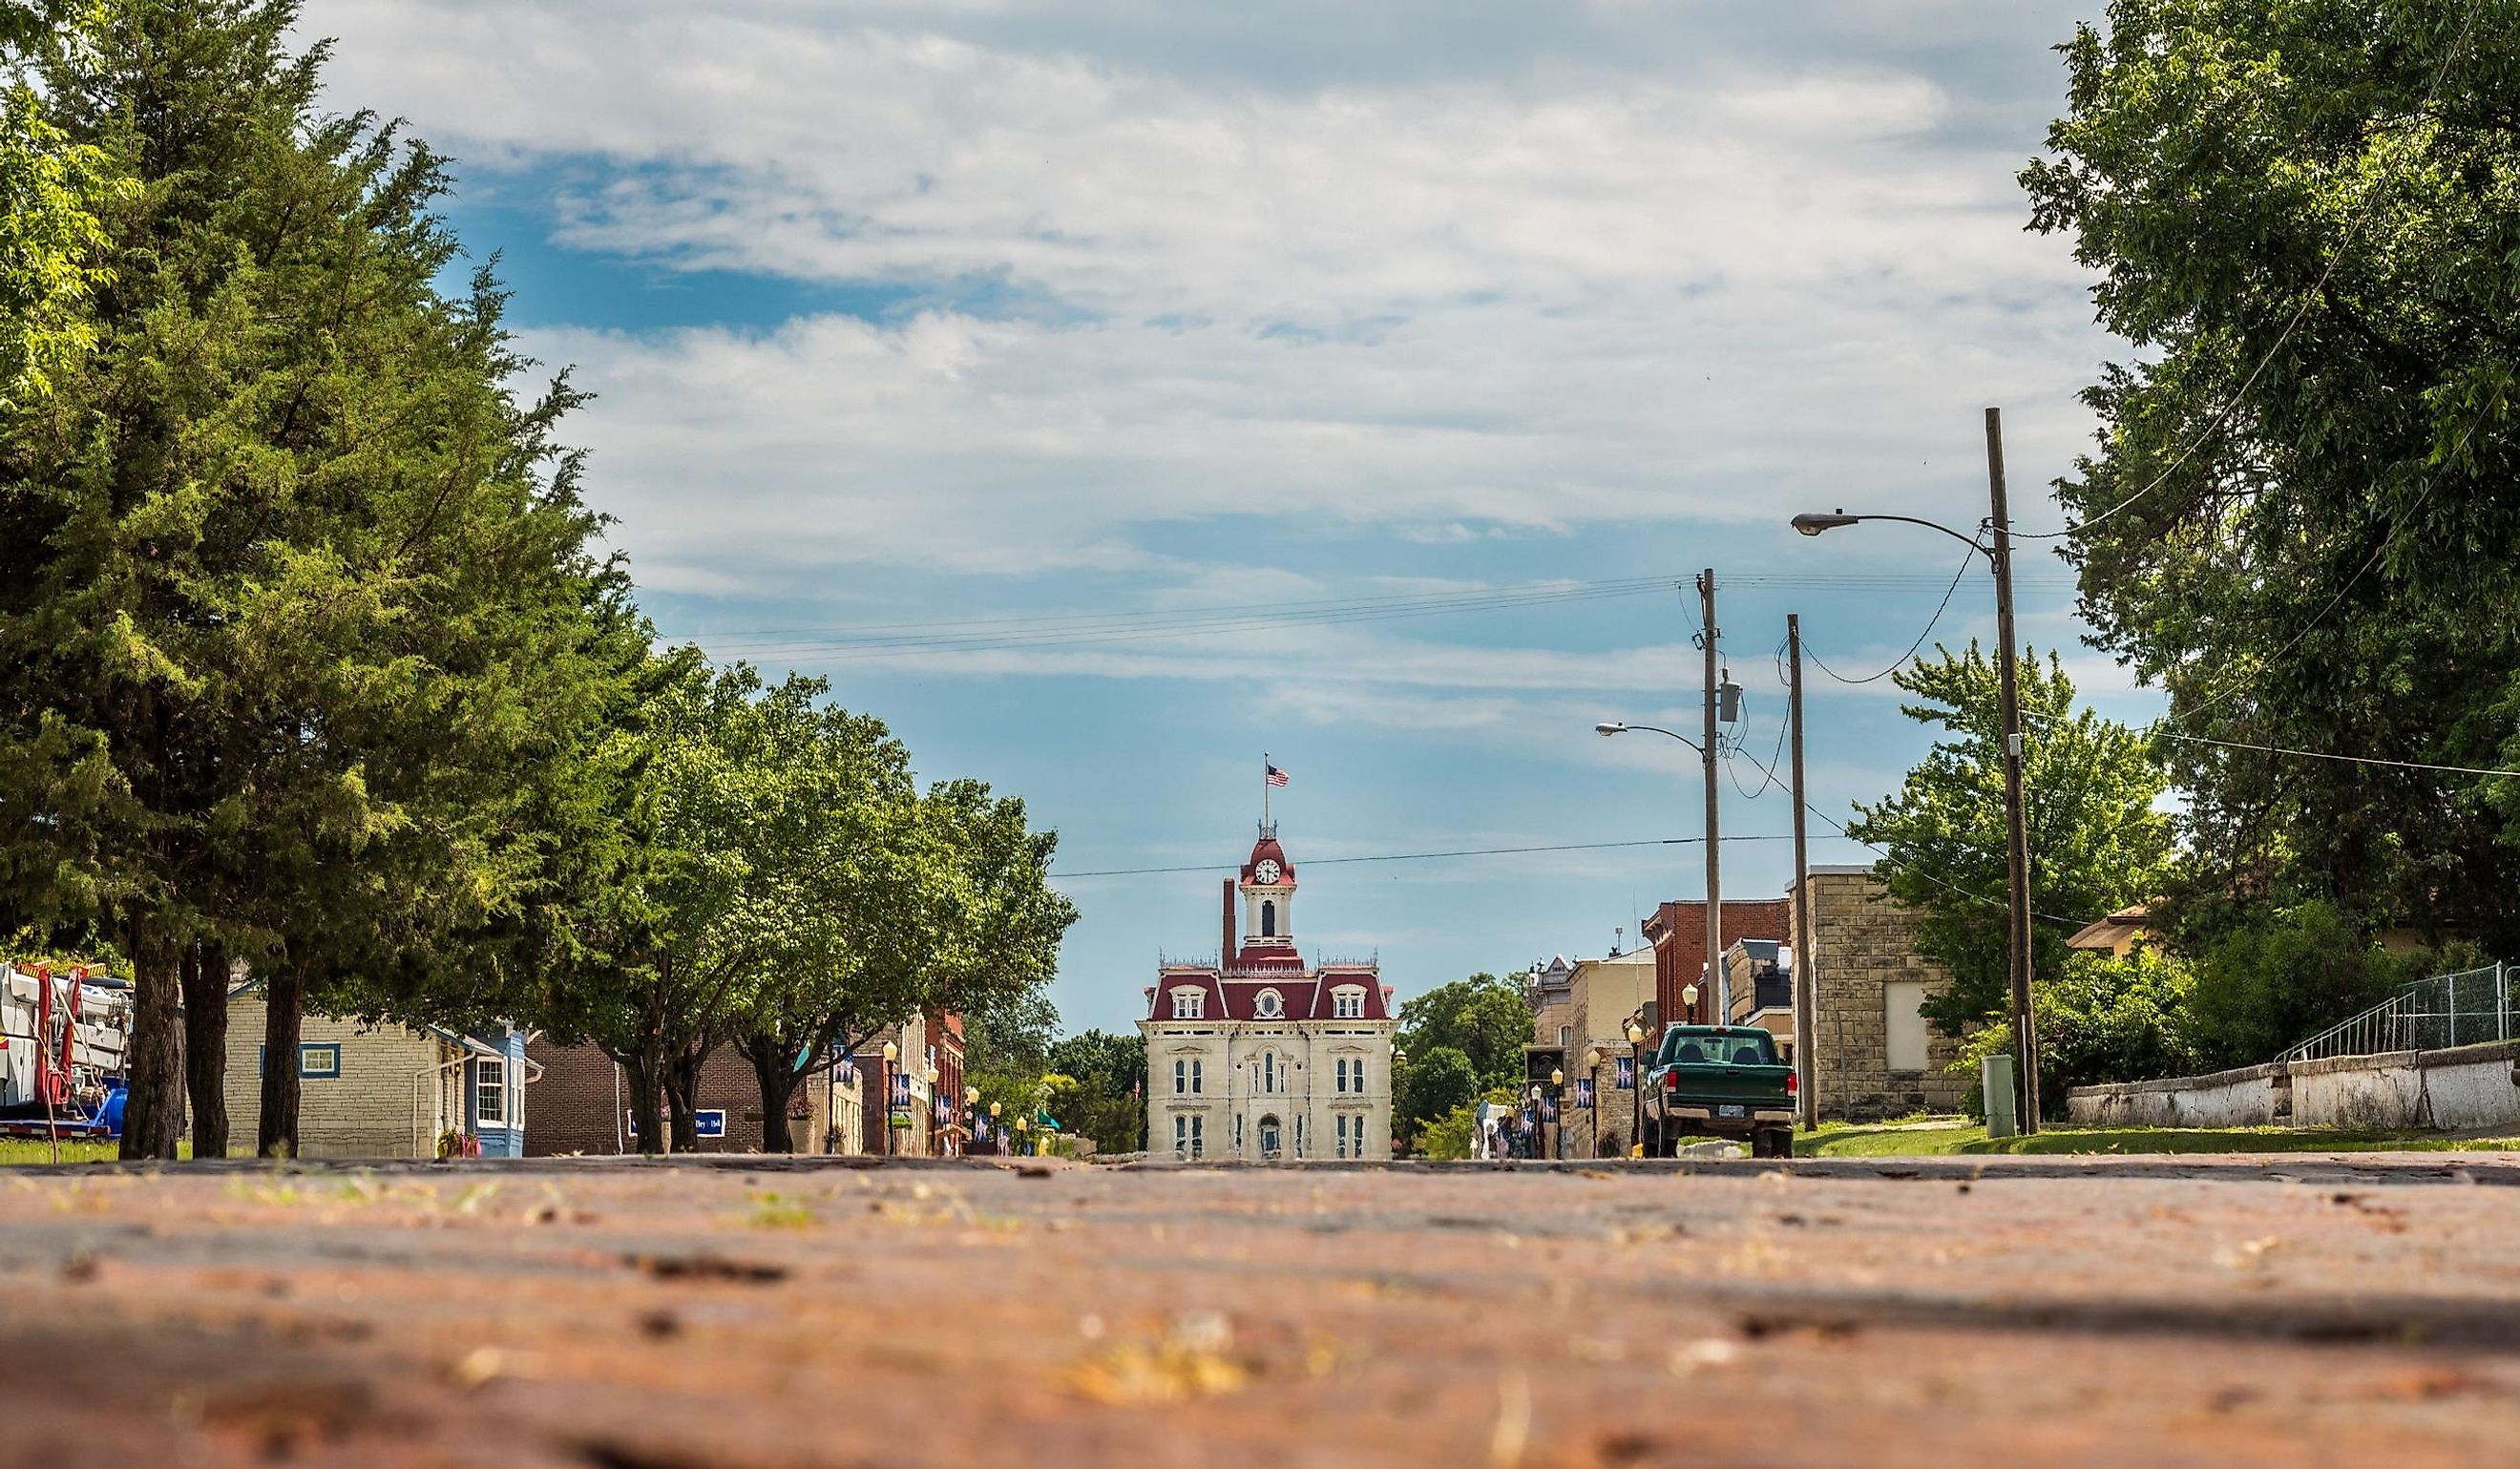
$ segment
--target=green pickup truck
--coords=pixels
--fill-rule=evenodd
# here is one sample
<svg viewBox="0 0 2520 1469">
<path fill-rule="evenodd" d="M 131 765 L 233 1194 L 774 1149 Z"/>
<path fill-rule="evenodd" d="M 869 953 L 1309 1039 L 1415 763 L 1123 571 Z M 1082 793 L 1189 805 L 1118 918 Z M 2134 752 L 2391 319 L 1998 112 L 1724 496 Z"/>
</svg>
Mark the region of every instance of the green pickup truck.
<svg viewBox="0 0 2520 1469">
<path fill-rule="evenodd" d="M 1755 1157 L 1792 1157 L 1798 1085 L 1793 1069 L 1782 1062 L 1769 1032 L 1753 1027 L 1680 1025 L 1667 1029 L 1645 1079 L 1646 1098 L 1645 1140 L 1649 1156 L 1672 1156 L 1688 1139 L 1707 1136 L 1746 1140 Z"/>
</svg>

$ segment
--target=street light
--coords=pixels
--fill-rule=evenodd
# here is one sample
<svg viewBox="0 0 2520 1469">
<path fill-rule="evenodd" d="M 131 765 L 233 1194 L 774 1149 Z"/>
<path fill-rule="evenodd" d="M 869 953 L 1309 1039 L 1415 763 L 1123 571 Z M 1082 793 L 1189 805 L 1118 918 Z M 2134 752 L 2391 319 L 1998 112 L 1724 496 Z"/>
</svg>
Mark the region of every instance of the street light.
<svg viewBox="0 0 2520 1469">
<path fill-rule="evenodd" d="M 1631 1046 L 1631 1067 L 1632 1124 L 1630 1137 L 1631 1156 L 1642 1156 L 1642 1120 L 1645 1074 L 1642 1062 L 1642 1047 L 1646 1034 L 1639 1014 L 1630 1018 L 1625 1025 L 1625 1034 Z"/>
<path fill-rule="evenodd" d="M 980 1093 L 976 1086 L 967 1086 L 964 1099 L 966 1108 L 966 1135 L 965 1145 L 968 1156 L 968 1141 L 975 1140 L 978 1130 L 979 1104 Z"/>
<path fill-rule="evenodd" d="M 1028 1135 L 1029 1130 L 1029 1123 L 1025 1117 L 1018 1115 L 1014 1123 L 1014 1127 L 1019 1136 L 1018 1140 L 1017 1153 L 1023 1153 L 1029 1141 Z"/>
<path fill-rule="evenodd" d="M 997 1152 L 1002 1156 L 1007 1155 L 1009 1149 L 1002 1126 L 996 1125 L 1002 1114 L 1002 1102 L 992 1100 L 987 1109 L 993 1124 L 993 1139 Z"/>
<path fill-rule="evenodd" d="M 2007 851 L 2008 967 L 2011 1025 L 2017 1067 L 2019 1127 L 2024 1135 L 2040 1132 L 2038 1060 L 2030 983 L 2029 856 L 2023 784 L 2024 754 L 2015 640 L 2009 522 L 1999 410 L 1990 406 L 1984 413 L 1989 471 L 1990 514 L 1981 526 L 1986 541 L 1933 521 L 1903 515 L 1806 512 L 1792 517 L 1793 529 L 1806 536 L 1873 519 L 1920 526 L 1959 540 L 1987 557 L 1996 584 L 1998 651 Z"/>
<path fill-rule="evenodd" d="M 1704 859 L 1706 921 L 1705 926 L 1706 956 L 1710 974 L 1720 960 L 1723 920 L 1720 880 L 1720 846 L 1717 825 L 1718 793 L 1714 761 L 1708 747 L 1716 740 L 1716 714 L 1712 685 L 1713 676 L 1710 653 L 1710 687 L 1705 744 L 1666 728 L 1612 721 L 1596 724 L 1596 733 L 1605 737 L 1632 732 L 1653 733 L 1675 739 L 1699 754 L 1703 768 L 1704 789 L 1702 798 L 1707 818 Z M 1708 618 L 1710 638 L 1712 633 L 1712 615 Z"/>
<path fill-rule="evenodd" d="M 1557 1114 L 1557 1123 L 1555 1133 L 1555 1158 L 1563 1162 L 1565 1122 L 1563 1096 L 1564 1074 L 1562 1069 L 1552 1068 L 1550 1080 L 1552 1093 L 1552 1102 Z"/>
<path fill-rule="evenodd" d="M 896 1149 L 890 1115 L 890 1099 L 893 1084 L 893 1071 L 901 1053 L 897 1043 L 887 1040 L 881 1048 L 883 1067 L 881 1101 L 885 1114 L 882 1132 L 885 1140 L 884 1155 L 890 1157 Z"/>
</svg>

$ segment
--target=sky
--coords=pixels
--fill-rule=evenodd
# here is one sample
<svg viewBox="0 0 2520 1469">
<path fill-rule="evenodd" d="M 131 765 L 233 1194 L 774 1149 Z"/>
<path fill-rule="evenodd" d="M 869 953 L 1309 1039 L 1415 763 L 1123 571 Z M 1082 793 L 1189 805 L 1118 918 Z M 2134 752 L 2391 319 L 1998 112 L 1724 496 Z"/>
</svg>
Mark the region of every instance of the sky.
<svg viewBox="0 0 2520 1469">
<path fill-rule="evenodd" d="M 2031 234 L 2015 176 L 2065 101 L 2059 43 L 2097 0 L 1642 0 L 1193 5 L 1134 0 L 308 0 L 300 32 L 336 41 L 326 105 L 399 117 L 457 163 L 446 215 L 475 261 L 496 259 L 523 349 L 596 395 L 567 430 L 662 636 L 831 681 L 836 702 L 885 718 L 927 778 L 979 777 L 1058 832 L 1059 884 L 1079 908 L 1053 994 L 1069 1028 L 1128 1026 L 1160 958 L 1214 954 L 1218 878 L 1247 854 L 1261 811 L 1263 753 L 1291 776 L 1274 810 L 1301 884 L 1297 945 L 1322 958 L 1376 957 L 1403 998 L 1462 974 L 1606 951 L 1662 899 L 1704 895 L 1701 849 L 1672 844 L 1383 863 L 1323 860 L 1684 838 L 1703 832 L 1696 756 L 1667 739 L 1594 734 L 1600 720 L 1697 727 L 1696 573 L 1716 570 L 1721 655 L 1746 697 L 1723 798 L 1725 893 L 1773 898 L 1791 877 L 1790 802 L 1757 768 L 1779 748 L 1783 619 L 1796 611 L 1813 654 L 1847 678 L 1893 665 L 1934 618 L 1935 641 L 1992 637 L 1992 585 L 1952 540 L 1893 524 L 1796 537 L 1794 512 L 1844 507 L 1974 525 L 1987 512 L 1982 410 L 1999 405 L 2018 528 L 2061 524 L 2048 490 L 2095 428 L 2076 393 L 2129 349 L 2098 330 L 2069 240 Z M 1811 669 L 1806 697 L 1811 800 L 1833 817 L 1891 791 L 1930 743 L 1886 680 L 1847 684 Z M 2037 552 L 2020 562 L 2021 638 L 2053 648 L 2104 714 L 2141 721 L 2160 701 L 2081 641 L 2067 567 Z M 1870 860 L 1815 820 L 1814 863 Z"/>
</svg>

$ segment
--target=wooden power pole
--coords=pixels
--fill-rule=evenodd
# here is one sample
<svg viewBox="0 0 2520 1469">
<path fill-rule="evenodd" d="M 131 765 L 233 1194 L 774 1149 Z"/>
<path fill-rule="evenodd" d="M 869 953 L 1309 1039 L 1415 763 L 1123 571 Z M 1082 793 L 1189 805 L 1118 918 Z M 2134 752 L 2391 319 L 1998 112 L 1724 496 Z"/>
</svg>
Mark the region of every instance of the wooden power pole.
<svg viewBox="0 0 2520 1469">
<path fill-rule="evenodd" d="M 1705 972 L 1699 987 L 1701 1002 L 1723 995 L 1723 927 L 1721 908 L 1718 738 L 1719 669 L 1714 569 L 1705 568 L 1696 586 L 1700 596 L 1704 671 L 1703 741 L 1701 751 L 1704 779 L 1706 901 L 1705 931 L 1706 940 Z M 1717 1013 L 1712 1023 L 1729 1024 L 1729 1013 Z"/>
<path fill-rule="evenodd" d="M 2031 991 L 2030 868 L 2026 825 L 2023 769 L 2025 751 L 2020 709 L 2007 503 L 1999 409 L 1991 406 L 1984 411 L 1990 483 L 1992 557 L 1997 585 L 1998 640 L 2008 879 L 2008 973 L 2021 1131 L 2025 1135 L 2040 1132 L 2037 1037 Z"/>
<path fill-rule="evenodd" d="M 1816 984 L 1807 842 L 1807 801 L 1805 789 L 1803 683 L 1798 614 L 1788 613 L 1790 767 L 1795 874 L 1794 899 L 1794 1025 L 1795 1066 L 1799 1088 L 1800 1124 L 1807 1132 L 1818 1126 L 1818 1101 L 1816 1088 Z"/>
</svg>

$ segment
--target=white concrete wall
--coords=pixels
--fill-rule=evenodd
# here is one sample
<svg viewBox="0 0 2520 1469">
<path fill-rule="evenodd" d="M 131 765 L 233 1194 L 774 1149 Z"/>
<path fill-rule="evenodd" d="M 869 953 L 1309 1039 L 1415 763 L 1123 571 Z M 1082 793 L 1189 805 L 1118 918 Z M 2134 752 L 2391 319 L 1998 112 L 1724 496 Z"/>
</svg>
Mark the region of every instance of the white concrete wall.
<svg viewBox="0 0 2520 1469">
<path fill-rule="evenodd" d="M 2520 1128 L 2520 1046 L 2498 1043 L 2435 1051 L 2406 1052 L 2297 1063 L 2293 1064 L 2294 1123 L 2298 1127 L 2378 1131 L 2430 1128 L 2445 1131 Z"/>
<path fill-rule="evenodd" d="M 2291 1126 L 2304 1129 L 2376 1132 L 2431 1129 L 2448 1132 L 2520 1128 L 2520 1044 L 2498 1043 L 2430 1051 L 2408 1051 L 2268 1065 L 2207 1076 L 2073 1089 L 2068 1095 L 2068 1116 L 2078 1123 L 2182 1127 Z M 2289 1095 L 2288 1115 L 2278 1106 Z"/>
<path fill-rule="evenodd" d="M 2279 1103 L 2284 1096 L 2282 1065 L 2274 1063 L 2206 1076 L 2076 1088 L 2068 1092 L 2068 1118 L 2073 1122 L 2105 1125 L 2172 1127 L 2238 1127 L 2271 1126 L 2280 1122 Z"/>
</svg>

